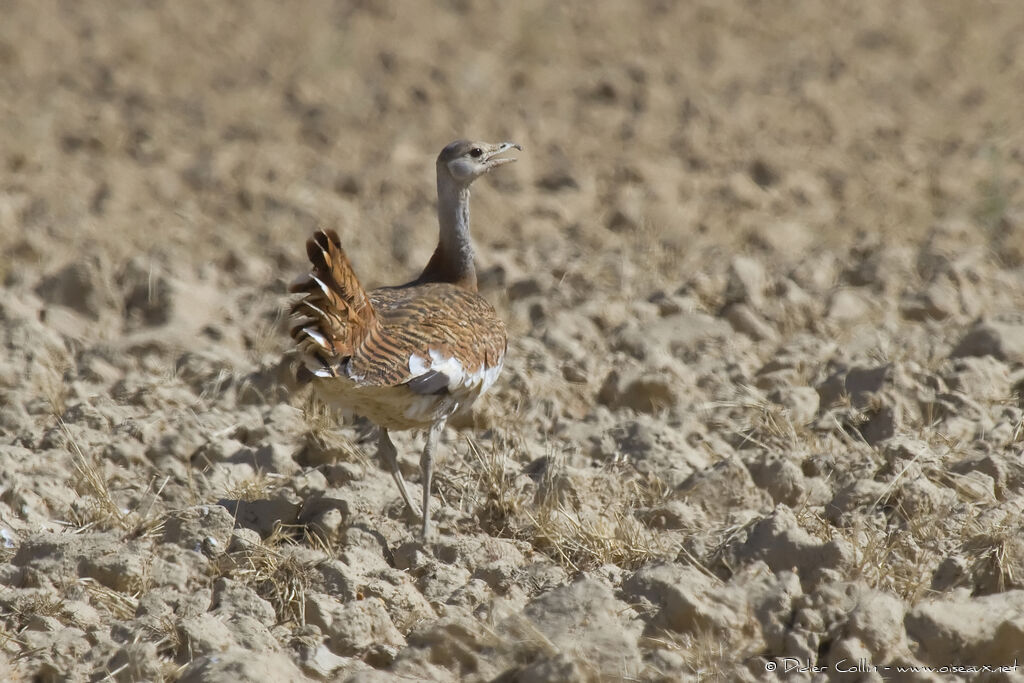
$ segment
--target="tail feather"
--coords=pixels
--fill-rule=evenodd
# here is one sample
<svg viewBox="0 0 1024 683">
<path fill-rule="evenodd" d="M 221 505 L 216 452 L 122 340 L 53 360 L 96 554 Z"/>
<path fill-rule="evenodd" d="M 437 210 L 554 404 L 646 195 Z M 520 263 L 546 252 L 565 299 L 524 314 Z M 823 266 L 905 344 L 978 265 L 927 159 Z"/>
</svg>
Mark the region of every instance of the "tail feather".
<svg viewBox="0 0 1024 683">
<path fill-rule="evenodd" d="M 376 323 L 376 315 L 367 293 L 358 280 L 334 230 L 319 230 L 307 242 L 307 254 L 313 266 L 312 271 L 292 284 L 288 291 L 305 295 L 292 305 L 293 324 L 291 335 L 307 361 L 315 361 L 320 367 L 310 368 L 315 376 L 335 376 L 337 364 L 352 354 Z"/>
</svg>

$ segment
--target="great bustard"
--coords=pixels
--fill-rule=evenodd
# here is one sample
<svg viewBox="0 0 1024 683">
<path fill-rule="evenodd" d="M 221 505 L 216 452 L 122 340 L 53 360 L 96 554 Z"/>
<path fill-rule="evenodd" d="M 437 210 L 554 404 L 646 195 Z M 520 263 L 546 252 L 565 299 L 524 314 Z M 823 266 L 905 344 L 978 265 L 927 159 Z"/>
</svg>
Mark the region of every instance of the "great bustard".
<svg viewBox="0 0 1024 683">
<path fill-rule="evenodd" d="M 334 230 L 321 230 L 307 241 L 307 252 L 314 269 L 289 288 L 305 295 L 291 307 L 294 320 L 291 332 L 301 355 L 300 379 L 312 381 L 321 398 L 328 404 L 368 418 L 379 427 L 378 453 L 386 462 L 407 506 L 416 511 L 399 467 L 396 449 L 389 436 L 389 430 L 428 429 L 420 463 L 422 475 L 422 533 L 425 540 L 430 535 L 430 489 L 436 444 L 449 416 L 465 410 L 494 383 L 500 373 L 507 344 L 505 326 L 489 303 L 477 294 L 477 282 L 469 224 L 469 184 L 486 173 L 515 159 L 500 155 L 520 145 L 508 142 L 494 144 L 459 140 L 445 146 L 436 161 L 438 202 L 439 240 L 434 254 L 419 277 L 407 284 L 366 291 L 358 280 Z"/>
</svg>

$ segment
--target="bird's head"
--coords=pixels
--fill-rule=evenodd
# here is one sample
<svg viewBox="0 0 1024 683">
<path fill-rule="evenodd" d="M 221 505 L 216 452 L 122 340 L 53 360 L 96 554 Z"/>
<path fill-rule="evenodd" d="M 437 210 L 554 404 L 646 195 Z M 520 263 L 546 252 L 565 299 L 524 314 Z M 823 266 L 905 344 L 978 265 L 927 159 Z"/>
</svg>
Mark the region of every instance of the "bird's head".
<svg viewBox="0 0 1024 683">
<path fill-rule="evenodd" d="M 458 140 L 451 143 L 444 148 L 437 159 L 438 173 L 446 173 L 460 186 L 467 187 L 477 178 L 497 167 L 515 161 L 515 158 L 500 156 L 512 149 L 522 150 L 521 146 L 511 142 L 492 143 Z"/>
</svg>

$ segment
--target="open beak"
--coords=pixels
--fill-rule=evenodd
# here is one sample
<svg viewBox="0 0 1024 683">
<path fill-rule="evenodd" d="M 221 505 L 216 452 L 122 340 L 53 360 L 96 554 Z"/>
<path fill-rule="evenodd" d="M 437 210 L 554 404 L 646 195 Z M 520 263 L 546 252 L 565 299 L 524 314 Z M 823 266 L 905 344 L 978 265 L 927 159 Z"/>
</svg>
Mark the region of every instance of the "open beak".
<svg viewBox="0 0 1024 683">
<path fill-rule="evenodd" d="M 502 142 L 494 145 L 492 150 L 486 155 L 485 162 L 490 170 L 491 169 L 517 160 L 513 157 L 501 157 L 501 155 L 510 150 L 514 149 L 522 151 L 522 147 L 519 144 L 511 142 Z"/>
</svg>

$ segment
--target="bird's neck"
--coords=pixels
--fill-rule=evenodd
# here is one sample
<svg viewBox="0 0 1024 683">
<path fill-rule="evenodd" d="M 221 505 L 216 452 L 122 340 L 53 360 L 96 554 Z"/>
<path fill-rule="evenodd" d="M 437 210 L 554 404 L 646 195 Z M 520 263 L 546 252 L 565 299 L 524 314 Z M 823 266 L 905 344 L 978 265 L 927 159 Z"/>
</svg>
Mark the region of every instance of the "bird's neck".
<svg viewBox="0 0 1024 683">
<path fill-rule="evenodd" d="M 448 175 L 439 169 L 437 185 L 438 201 L 439 241 L 433 256 L 417 281 L 422 283 L 427 282 L 447 282 L 474 291 L 478 288 L 474 260 L 474 254 L 470 232 L 470 192 L 468 187 L 457 184 Z"/>
</svg>

